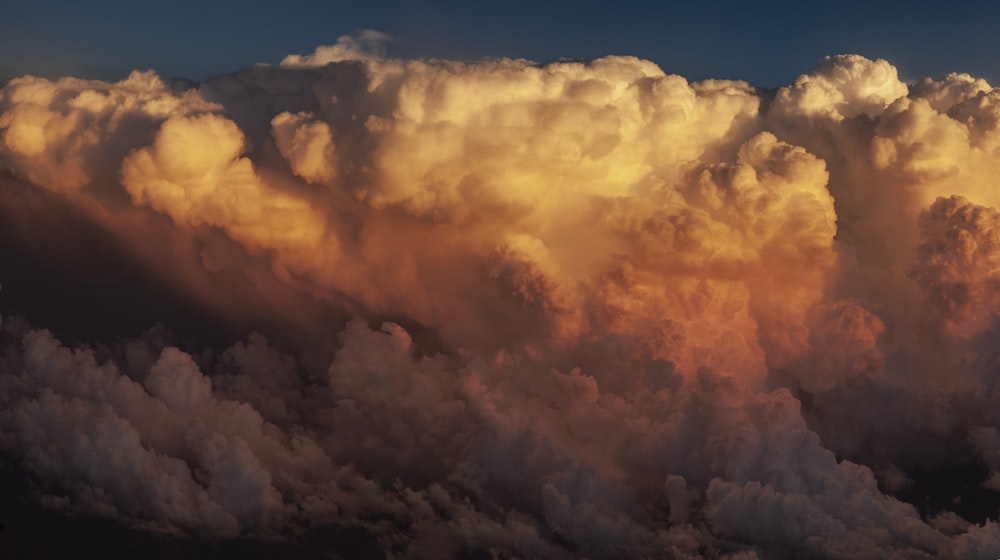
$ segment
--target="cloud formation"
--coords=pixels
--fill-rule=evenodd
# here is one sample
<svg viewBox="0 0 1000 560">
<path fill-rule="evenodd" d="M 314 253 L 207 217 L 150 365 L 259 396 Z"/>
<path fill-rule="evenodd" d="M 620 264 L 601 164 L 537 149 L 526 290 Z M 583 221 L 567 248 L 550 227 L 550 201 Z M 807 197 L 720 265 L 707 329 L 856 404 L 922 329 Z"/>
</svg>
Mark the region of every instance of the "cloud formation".
<svg viewBox="0 0 1000 560">
<path fill-rule="evenodd" d="M 731 80 L 689 81 L 629 56 L 542 65 L 522 60 L 467 62 L 383 59 L 373 49 L 383 36 L 370 33 L 282 61 L 190 85 L 139 72 L 118 83 L 21 77 L 0 90 L 0 182 L 9 208 L 25 208 L 42 191 L 121 243 L 118 252 L 237 332 L 242 340 L 221 345 L 180 342 L 160 327 L 114 340 L 89 340 L 84 333 L 53 333 L 6 314 L 0 363 L 0 450 L 38 480 L 42 503 L 185 537 L 293 539 L 329 527 L 359 529 L 386 557 L 427 558 L 486 552 L 497 557 L 980 558 L 1000 553 L 996 506 L 979 513 L 962 505 L 975 493 L 1000 491 L 1000 418 L 995 411 L 1000 205 L 992 185 L 1000 133 L 997 97 L 987 82 L 960 73 L 907 86 L 889 62 L 848 55 L 825 58 L 814 71 L 771 93 Z M 25 221 L 8 235 L 30 240 L 40 262 L 60 259 L 75 231 L 44 232 Z M 959 470 L 980 478 L 941 501 L 934 481 Z"/>
</svg>

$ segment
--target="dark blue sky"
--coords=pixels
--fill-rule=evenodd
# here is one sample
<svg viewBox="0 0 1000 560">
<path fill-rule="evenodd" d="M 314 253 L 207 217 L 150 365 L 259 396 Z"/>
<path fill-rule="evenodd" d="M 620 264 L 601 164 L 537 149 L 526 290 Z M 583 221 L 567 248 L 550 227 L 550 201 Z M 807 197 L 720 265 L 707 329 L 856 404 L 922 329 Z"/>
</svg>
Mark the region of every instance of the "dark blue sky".
<svg viewBox="0 0 1000 560">
<path fill-rule="evenodd" d="M 1000 84 L 1000 35 L 995 29 L 1000 19 L 1000 6 L 975 7 L 963 3 L 960 10 L 943 11 L 944 3 L 910 3 L 906 7 L 870 6 L 865 2 L 746 2 L 705 0 L 700 2 L 553 2 L 533 1 L 483 2 L 451 1 L 327 2 L 299 0 L 265 2 L 228 0 L 152 2 L 116 0 L 0 0 L 0 81 L 26 73 L 48 76 L 69 75 L 110 79 L 125 75 L 131 69 L 153 68 L 164 74 L 198 79 L 258 62 L 276 63 L 286 54 L 311 52 L 316 45 L 333 43 L 338 36 L 369 27 L 395 36 L 388 53 L 396 56 L 474 59 L 486 56 L 510 56 L 550 62 L 561 57 L 589 59 L 608 54 L 632 54 L 653 60 L 667 70 L 696 80 L 709 77 L 738 78 L 767 87 L 789 83 L 797 74 L 808 71 L 822 55 L 850 52 L 890 59 L 908 80 L 963 70 Z"/>
</svg>

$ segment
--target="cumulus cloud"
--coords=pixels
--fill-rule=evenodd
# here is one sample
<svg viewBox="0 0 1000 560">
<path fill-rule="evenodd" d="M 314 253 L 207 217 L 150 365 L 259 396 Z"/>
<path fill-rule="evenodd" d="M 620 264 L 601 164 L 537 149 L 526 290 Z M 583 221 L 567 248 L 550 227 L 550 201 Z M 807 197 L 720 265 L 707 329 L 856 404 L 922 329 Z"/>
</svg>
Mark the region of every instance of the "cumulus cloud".
<svg viewBox="0 0 1000 560">
<path fill-rule="evenodd" d="M 365 30 L 355 35 L 345 35 L 338 38 L 335 44 L 319 46 L 311 55 L 290 54 L 281 60 L 281 66 L 293 68 L 308 68 L 324 66 L 331 63 L 356 60 L 360 61 L 380 59 L 384 54 L 385 43 L 390 40 L 390 35 L 374 30 Z"/>
<path fill-rule="evenodd" d="M 278 115 L 272 120 L 273 134 L 276 143 L 282 154 L 289 163 L 294 174 L 307 181 L 319 183 L 329 183 L 334 179 L 334 146 L 329 125 L 322 121 L 314 121 L 308 113 L 293 114 L 286 112 Z"/>
<path fill-rule="evenodd" d="M 220 109 L 192 91 L 175 91 L 153 72 L 135 72 L 124 80 L 113 84 L 72 78 L 63 78 L 55 82 L 29 76 L 14 79 L 4 87 L 0 102 L 3 112 L 0 121 L 6 168 L 40 186 L 55 190 L 76 190 L 87 184 L 96 170 L 92 166 L 106 155 L 121 157 L 120 153 L 106 154 L 136 147 L 146 123 L 161 121 L 165 118 Z"/>
<path fill-rule="evenodd" d="M 145 204 L 168 215 L 181 224 L 193 227 L 203 225 L 221 227 L 235 239 L 252 247 L 275 249 L 296 259 L 304 258 L 302 253 L 319 246 L 325 232 L 324 219 L 310 208 L 308 202 L 277 189 L 270 189 L 258 178 L 250 159 L 241 157 L 245 138 L 236 124 L 218 115 L 206 114 L 200 116 L 170 118 L 161 125 L 151 146 L 134 151 L 121 164 L 122 183 L 137 204 Z M 333 239 L 324 244 L 327 255 L 335 254 L 337 240 Z"/>
<path fill-rule="evenodd" d="M 897 71 L 887 60 L 872 61 L 858 55 L 839 55 L 826 57 L 820 61 L 816 69 L 812 73 L 801 75 L 791 86 L 778 89 L 776 100 L 776 110 L 780 113 L 785 112 L 802 117 L 841 120 L 862 115 L 873 117 L 880 115 L 890 103 L 908 94 L 908 86 L 899 80 Z"/>
<path fill-rule="evenodd" d="M 772 93 L 730 80 L 687 81 L 637 57 L 608 57 L 589 62 L 392 60 L 380 56 L 385 36 L 370 31 L 306 55 L 193 84 L 169 83 L 147 71 L 117 83 L 20 77 L 0 91 L 0 202 L 13 210 L 56 206 L 76 217 L 60 230 L 24 221 L 1 231 L 43 264 L 63 260 L 83 223 L 115 240 L 115 252 L 241 338 L 198 343 L 183 324 L 99 341 L 84 332 L 49 332 L 5 312 L 0 373 L 0 451 L 36 479 L 43 502 L 185 537 L 296 539 L 331 528 L 356 531 L 387 557 L 424 558 L 482 553 L 497 557 L 974 558 L 1000 547 L 996 510 L 974 510 L 972 494 L 1000 490 L 996 368 L 998 293 L 997 96 L 987 82 L 961 73 L 905 85 L 890 62 L 853 55 L 825 57 L 814 70 Z"/>
</svg>

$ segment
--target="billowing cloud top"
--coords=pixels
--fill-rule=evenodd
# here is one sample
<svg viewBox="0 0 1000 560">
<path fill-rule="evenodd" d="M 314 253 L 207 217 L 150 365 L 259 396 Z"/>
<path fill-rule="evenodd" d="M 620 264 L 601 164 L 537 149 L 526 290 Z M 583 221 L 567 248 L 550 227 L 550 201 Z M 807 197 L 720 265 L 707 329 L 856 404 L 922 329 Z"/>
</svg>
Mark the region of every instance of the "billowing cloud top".
<svg viewBox="0 0 1000 560">
<path fill-rule="evenodd" d="M 159 326 L 136 338 L 102 341 L 30 327 L 23 317 L 6 317 L 0 373 L 0 450 L 39 481 L 42 502 L 180 535 L 293 539 L 330 527 L 355 529 L 387 557 L 436 558 L 481 551 L 498 557 L 981 558 L 1000 555 L 996 507 L 979 516 L 959 503 L 970 494 L 1000 490 L 1000 418 L 995 411 L 997 320 L 1000 304 L 1000 199 L 992 183 L 1000 173 L 1000 97 L 987 82 L 960 73 L 907 86 L 889 62 L 848 55 L 830 57 L 789 86 L 770 93 L 735 80 L 688 81 L 632 56 L 540 65 L 519 59 L 470 62 L 383 59 L 377 51 L 385 36 L 370 32 L 302 56 L 193 84 L 171 83 L 147 71 L 116 83 L 19 77 L 0 91 L 0 199 L 11 214 L 51 207 L 74 217 L 61 229 L 23 219 L 3 231 L 41 264 L 58 261 L 96 231 L 115 241 L 114 253 L 245 338 L 223 350 L 180 344 Z M 978 473 L 970 491 L 931 504 L 928 483 L 942 472 Z"/>
</svg>

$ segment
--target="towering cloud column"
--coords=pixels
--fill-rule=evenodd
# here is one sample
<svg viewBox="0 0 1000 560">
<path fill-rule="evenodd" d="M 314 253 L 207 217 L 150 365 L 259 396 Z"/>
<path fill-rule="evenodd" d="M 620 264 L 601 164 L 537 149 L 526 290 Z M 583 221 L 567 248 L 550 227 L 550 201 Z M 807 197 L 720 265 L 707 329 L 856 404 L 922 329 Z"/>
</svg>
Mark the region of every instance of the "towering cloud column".
<svg viewBox="0 0 1000 560">
<path fill-rule="evenodd" d="M 907 86 L 890 63 L 851 55 L 830 57 L 788 86 L 768 93 L 736 80 L 687 81 L 639 58 L 608 57 L 589 62 L 391 60 L 379 57 L 380 34 L 366 33 L 272 67 L 261 65 L 196 84 L 170 83 L 147 71 L 116 83 L 19 77 L 0 90 L 0 209 L 47 218 L 0 223 L 0 246 L 35 271 L 74 270 L 63 286 L 77 298 L 107 298 L 96 262 L 115 262 L 138 297 L 107 305 L 92 324 L 112 318 L 152 328 L 103 339 L 90 330 L 32 328 L 18 295 L 50 286 L 16 280 L 2 294 L 5 314 L 0 363 L 0 452 L 37 480 L 41 503 L 180 536 L 301 540 L 333 528 L 348 529 L 388 557 L 426 558 L 478 553 L 515 557 L 980 558 L 1000 555 L 997 509 L 977 509 L 975 496 L 1000 489 L 1000 417 L 997 413 L 998 201 L 998 97 L 986 82 L 960 73 Z M 170 296 L 194 315 L 163 326 L 138 301 Z M 101 238 L 102 261 L 85 252 Z"/>
</svg>

